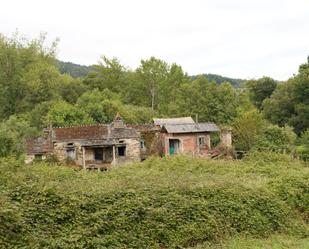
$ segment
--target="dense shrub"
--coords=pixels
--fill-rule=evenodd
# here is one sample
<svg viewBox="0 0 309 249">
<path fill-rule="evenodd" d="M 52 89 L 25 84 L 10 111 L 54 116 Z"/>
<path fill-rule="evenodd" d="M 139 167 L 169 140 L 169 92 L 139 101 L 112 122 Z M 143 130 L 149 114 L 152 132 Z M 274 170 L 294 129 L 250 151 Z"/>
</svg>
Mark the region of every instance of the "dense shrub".
<svg viewBox="0 0 309 249">
<path fill-rule="evenodd" d="M 29 166 L 13 159 L 3 160 L 0 165 L 0 244 L 6 247 L 27 248 L 171 248 L 192 246 L 207 241 L 217 241 L 223 238 L 238 235 L 267 236 L 278 232 L 308 236 L 305 224 L 308 215 L 309 171 L 301 162 L 290 160 L 285 156 L 272 153 L 260 154 L 256 152 L 243 161 L 210 161 L 183 157 L 161 158 L 153 157 L 143 163 L 130 165 L 104 173 L 77 171 L 60 166 L 39 163 Z"/>
<path fill-rule="evenodd" d="M 282 153 L 283 152 L 289 152 L 293 151 L 293 147 L 296 139 L 296 135 L 293 131 L 291 127 L 285 126 L 287 127 L 281 127 L 274 125 L 269 125 L 263 129 L 257 137 L 257 138 L 256 142 L 252 149 L 263 151 L 270 151 Z"/>
<path fill-rule="evenodd" d="M 309 161 L 309 129 L 308 129 L 302 133 L 297 142 L 298 144 L 297 149 L 296 147 L 296 152 L 298 156 L 302 159 L 306 161 Z"/>
</svg>

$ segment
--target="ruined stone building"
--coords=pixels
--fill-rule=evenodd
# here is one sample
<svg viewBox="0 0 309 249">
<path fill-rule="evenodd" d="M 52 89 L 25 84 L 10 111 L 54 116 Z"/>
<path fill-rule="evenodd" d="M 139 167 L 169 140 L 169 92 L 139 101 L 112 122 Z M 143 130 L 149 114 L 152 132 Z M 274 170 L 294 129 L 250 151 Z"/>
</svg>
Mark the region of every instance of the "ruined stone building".
<svg viewBox="0 0 309 249">
<path fill-rule="evenodd" d="M 161 156 L 179 154 L 190 154 L 196 156 L 200 156 L 207 157 L 211 150 L 210 134 L 221 130 L 213 123 L 195 123 L 191 117 L 166 119 L 154 119 L 154 124 L 134 125 L 125 124 L 122 118 L 117 114 L 114 120 L 111 124 L 100 124 L 64 127 L 51 127 L 44 130 L 44 136 L 27 140 L 27 162 L 31 162 L 35 159 L 42 159 L 52 155 L 61 161 L 67 161 L 86 169 L 92 168 L 105 169 L 128 162 L 141 161 L 152 155 L 157 155 Z M 221 140 L 225 147 L 231 146 L 231 133 L 225 130 L 221 135 Z"/>
</svg>

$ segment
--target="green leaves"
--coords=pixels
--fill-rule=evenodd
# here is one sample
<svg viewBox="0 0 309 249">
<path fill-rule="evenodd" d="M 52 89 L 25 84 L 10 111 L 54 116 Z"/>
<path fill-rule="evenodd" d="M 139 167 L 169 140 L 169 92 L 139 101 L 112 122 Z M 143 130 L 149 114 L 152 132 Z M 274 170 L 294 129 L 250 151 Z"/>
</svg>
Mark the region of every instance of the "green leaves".
<svg viewBox="0 0 309 249">
<path fill-rule="evenodd" d="M 30 126 L 30 125 L 26 120 L 21 117 L 12 116 L 4 122 L 0 123 L 0 157 L 6 157 L 12 155 L 20 156 L 24 150 L 24 139 L 33 136 L 38 135 L 38 131 L 34 128 Z"/>
<path fill-rule="evenodd" d="M 93 65 L 92 70 L 87 76 L 84 80 L 85 85 L 93 89 L 97 89 L 101 90 L 108 89 L 115 92 L 120 92 L 125 85 L 125 67 L 121 65 L 117 58 L 110 59 L 105 56 L 101 56 L 101 60 L 98 65 Z"/>
<path fill-rule="evenodd" d="M 93 120 L 87 113 L 80 109 L 66 102 L 60 101 L 62 102 L 55 103 L 50 109 L 47 115 L 46 119 L 46 123 L 48 124 L 52 124 L 56 126 L 65 126 L 74 125 L 85 124 L 89 124 L 94 122 Z"/>
<path fill-rule="evenodd" d="M 309 175 L 308 168 L 298 161 L 294 161 L 285 156 L 272 153 L 254 153 L 243 161 L 211 161 L 182 156 L 166 158 L 152 158 L 141 163 L 131 165 L 103 173 L 76 171 L 65 167 L 40 163 L 29 166 L 12 159 L 1 160 L 0 168 L 0 243 L 9 247 L 26 248 L 154 248 L 162 247 L 171 248 L 193 246 L 204 241 L 215 242 L 231 235 L 267 237 L 276 233 L 289 233 L 306 237 L 304 222 L 308 217 L 308 190 Z"/>
<path fill-rule="evenodd" d="M 262 109 L 263 105 L 262 105 L 264 100 L 270 97 L 275 89 L 276 89 L 277 83 L 276 81 L 269 77 L 264 77 L 257 80 L 251 80 L 247 81 L 246 86 L 249 91 L 250 98 L 254 105 L 260 110 Z"/>
<path fill-rule="evenodd" d="M 51 100 L 57 96 L 57 82 L 59 74 L 54 64 L 55 46 L 54 44 L 48 47 L 45 44 L 45 35 L 41 35 L 38 39 L 32 40 L 28 40 L 17 35 L 12 39 L 1 36 L 0 43 L 0 87 L 1 91 L 0 98 L 0 118 L 8 118 L 10 115 L 20 113 L 31 110 L 35 105 L 43 101 Z"/>
<path fill-rule="evenodd" d="M 269 99 L 266 99 L 263 105 L 264 109 L 263 113 L 267 119 L 276 124 L 283 126 L 287 124 L 294 127 L 294 130 L 298 135 L 309 127 L 309 102 L 308 98 L 309 94 L 309 64 L 307 63 L 300 66 L 298 74 L 291 78 L 286 82 L 280 83 Z"/>
<path fill-rule="evenodd" d="M 175 116 L 175 113 L 179 116 L 183 116 L 188 115 L 194 117 L 197 115 L 200 122 L 207 122 L 211 121 L 220 124 L 227 124 L 231 122 L 235 117 L 237 113 L 236 111 L 239 104 L 237 97 L 237 93 L 235 89 L 228 83 L 224 83 L 219 85 L 213 82 L 209 82 L 204 76 L 200 76 L 192 82 L 181 85 L 179 95 L 176 99 L 177 107 L 175 107 L 175 112 L 170 114 Z"/>
<path fill-rule="evenodd" d="M 149 106 L 150 106 L 152 110 L 156 109 L 159 103 L 160 93 L 165 82 L 166 81 L 169 68 L 166 62 L 165 62 L 154 57 L 152 57 L 148 60 L 141 60 L 141 66 L 136 70 L 137 74 L 143 83 L 143 86 L 145 90 L 145 92 L 149 98 Z"/>
<path fill-rule="evenodd" d="M 260 113 L 256 110 L 252 110 L 252 111 L 245 112 L 235 119 L 233 123 L 233 135 L 234 145 L 237 151 L 238 150 L 245 151 L 249 151 L 253 147 L 256 142 L 258 134 L 263 130 L 266 125 L 265 121 Z"/>
</svg>

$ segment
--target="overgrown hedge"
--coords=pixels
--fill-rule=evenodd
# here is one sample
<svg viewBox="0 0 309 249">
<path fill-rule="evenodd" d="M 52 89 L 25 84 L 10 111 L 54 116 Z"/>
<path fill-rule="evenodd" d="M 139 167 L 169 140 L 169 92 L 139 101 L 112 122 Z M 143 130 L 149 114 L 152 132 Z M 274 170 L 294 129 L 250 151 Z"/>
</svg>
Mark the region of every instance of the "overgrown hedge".
<svg viewBox="0 0 309 249">
<path fill-rule="evenodd" d="M 273 154 L 257 153 L 241 161 L 211 161 L 194 159 L 189 157 L 151 158 L 142 163 L 130 165 L 104 173 L 77 171 L 61 166 L 43 164 L 27 165 L 12 159 L 2 160 L 0 167 L 0 246 L 4 248 L 175 248 L 192 246 L 207 241 L 217 241 L 223 238 L 236 235 L 250 235 L 260 237 L 266 237 L 276 232 L 294 234 L 303 237 L 308 236 L 309 198 L 309 168 L 299 161 L 293 161 L 287 157 Z"/>
</svg>

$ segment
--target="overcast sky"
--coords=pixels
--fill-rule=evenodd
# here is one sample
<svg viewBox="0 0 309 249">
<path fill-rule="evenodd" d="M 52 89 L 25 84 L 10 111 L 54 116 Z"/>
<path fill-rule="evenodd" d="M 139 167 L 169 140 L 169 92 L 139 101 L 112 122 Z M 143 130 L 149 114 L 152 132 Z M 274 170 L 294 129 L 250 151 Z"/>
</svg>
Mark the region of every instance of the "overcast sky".
<svg viewBox="0 0 309 249">
<path fill-rule="evenodd" d="M 247 78 L 255 78 L 267 75 L 283 81 L 296 73 L 299 65 L 305 62 L 309 52 L 309 0 L 108 0 L 23 0 L 0 0 L 0 33 L 11 35 L 16 29 L 22 34 L 30 38 L 36 38 L 40 32 L 47 32 L 49 40 L 59 38 L 58 59 L 86 65 L 97 63 L 101 55 L 118 57 L 121 63 L 131 68 L 138 66 L 140 59 L 145 59 L 154 56 L 162 59 L 170 63 L 177 62 L 188 74 L 214 73 L 232 77 Z"/>
</svg>

